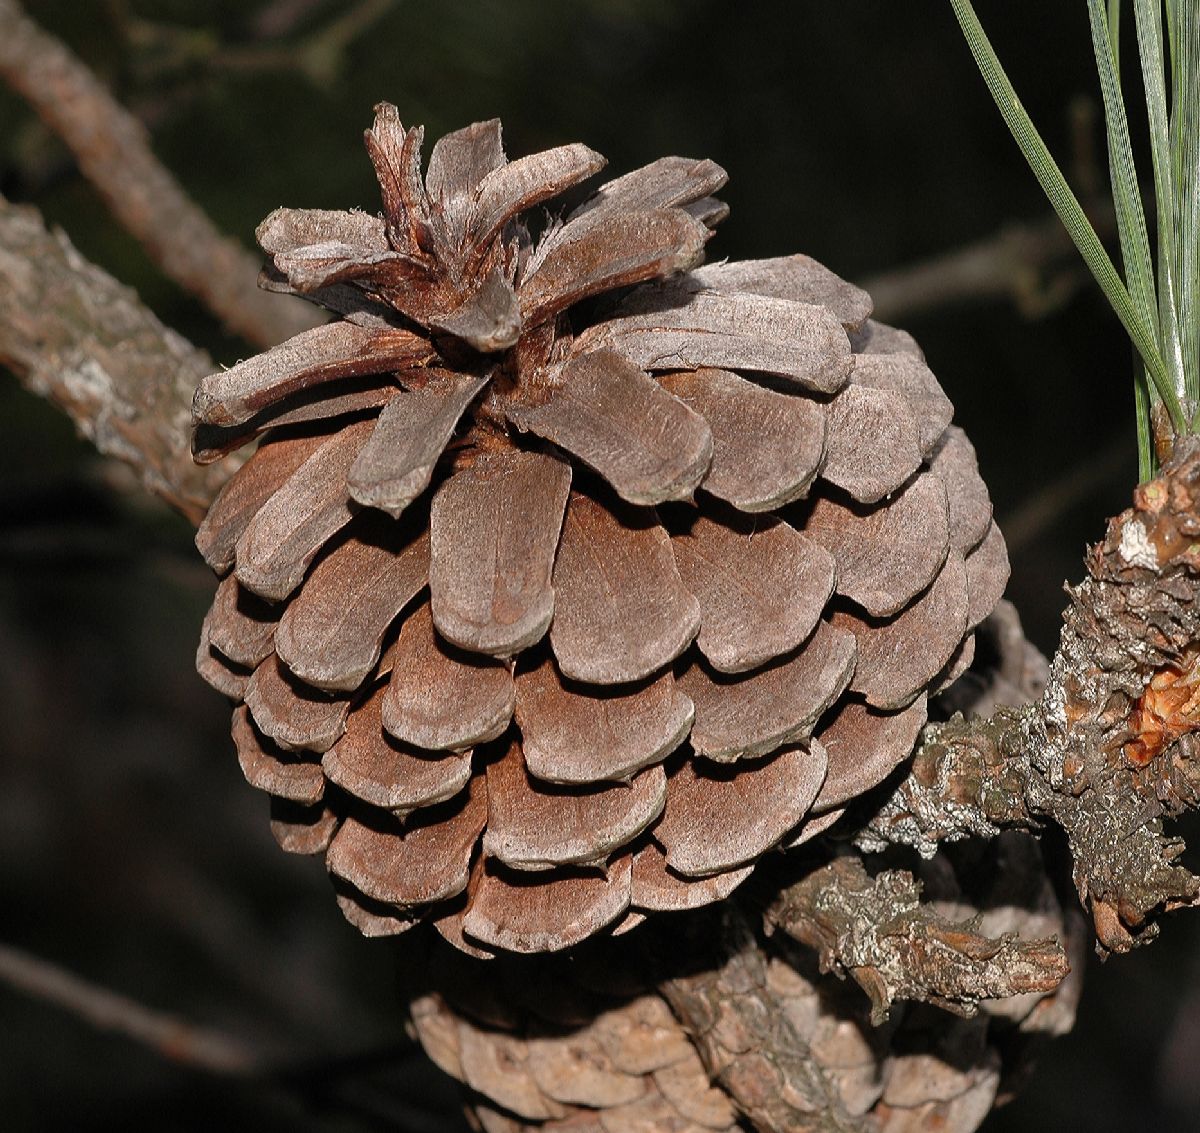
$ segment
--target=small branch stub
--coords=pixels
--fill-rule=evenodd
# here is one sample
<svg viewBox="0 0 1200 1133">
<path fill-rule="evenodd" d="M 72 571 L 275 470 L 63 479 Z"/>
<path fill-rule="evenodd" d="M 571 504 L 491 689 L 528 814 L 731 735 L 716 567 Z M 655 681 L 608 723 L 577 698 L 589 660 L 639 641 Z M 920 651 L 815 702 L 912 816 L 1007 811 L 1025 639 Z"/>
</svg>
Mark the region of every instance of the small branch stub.
<svg viewBox="0 0 1200 1133">
<path fill-rule="evenodd" d="M 1184 439 L 1160 477 L 1136 489 L 1133 507 L 1111 520 L 1105 539 L 1087 555 L 1088 576 L 1070 595 L 1059 646 L 1041 702 L 982 721 L 958 719 L 928 728 L 909 775 L 855 839 L 865 851 L 905 844 L 930 857 L 939 844 L 972 836 L 990 837 L 1001 828 L 1031 828 L 1050 820 L 1066 832 L 1079 896 L 1092 914 L 1101 952 L 1124 952 L 1155 935 L 1159 913 L 1198 903 L 1200 881 L 1177 863 L 1184 843 L 1165 834 L 1161 820 L 1200 804 L 1200 767 L 1195 746 L 1200 717 L 1196 667 L 1200 649 L 1200 442 Z"/>
<path fill-rule="evenodd" d="M 1070 971 L 1065 952 L 1056 940 L 1023 941 L 1010 933 L 994 938 L 981 934 L 973 922 L 955 923 L 920 903 L 920 885 L 907 871 L 893 870 L 870 877 L 860 860 L 846 855 L 784 890 L 767 911 L 767 922 L 818 952 L 823 970 L 849 974 L 871 998 L 873 1023 L 884 1022 L 893 1002 L 898 999 L 926 1001 L 964 1015 L 974 1015 L 981 1000 L 1054 990 Z"/>
</svg>

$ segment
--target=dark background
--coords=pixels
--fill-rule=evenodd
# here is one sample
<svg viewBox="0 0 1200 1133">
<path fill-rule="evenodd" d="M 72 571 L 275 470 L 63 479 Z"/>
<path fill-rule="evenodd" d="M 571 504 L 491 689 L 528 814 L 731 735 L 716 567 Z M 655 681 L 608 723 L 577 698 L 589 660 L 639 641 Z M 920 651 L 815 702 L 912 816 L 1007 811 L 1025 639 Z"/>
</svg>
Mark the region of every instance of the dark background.
<svg viewBox="0 0 1200 1133">
<path fill-rule="evenodd" d="M 128 489 L 127 477 L 76 440 L 67 421 L 0 370 L 0 936 L 138 999 L 313 1061 L 298 1090 L 243 1086 L 180 1068 L 0 986 L 0 1124 L 9 1129 L 372 1128 L 371 1111 L 406 1129 L 456 1129 L 451 1090 L 414 1056 L 372 1057 L 403 1042 L 389 946 L 362 941 L 338 915 L 319 864 L 278 854 L 267 829 L 264 801 L 242 783 L 227 733 L 227 706 L 192 673 L 195 636 L 213 587 L 182 521 Z M 728 169 L 731 212 L 710 255 L 741 257 L 804 251 L 859 283 L 1046 216 L 1048 208 L 994 111 L 945 2 L 666 0 L 465 0 L 430 2 L 43 0 L 28 10 L 90 63 L 151 129 L 155 151 L 221 227 L 248 242 L 258 221 L 276 205 L 377 209 L 374 181 L 359 139 L 376 100 L 388 99 L 431 137 L 479 118 L 501 116 L 510 157 L 576 139 L 604 152 L 616 174 L 670 152 L 715 159 Z M 1039 646 L 1053 649 L 1063 580 L 1078 576 L 1081 552 L 1123 504 L 1135 475 L 1129 348 L 1096 292 L 1065 267 L 1066 297 L 1033 319 L 1008 300 L 950 302 L 900 321 L 917 335 L 975 444 L 1012 552 L 1012 597 Z M 1200 1041 L 1200 923 L 1180 915 L 1152 948 L 1092 970 L 1076 1033 L 1050 1047 L 1023 1097 L 989 1119 L 986 1129 L 1192 1130 L 1200 1126 L 1200 1083 L 1192 1069 Z M 135 287 L 162 318 L 228 363 L 252 353 L 163 278 L 108 215 L 65 151 L 17 99 L 0 90 L 0 192 L 36 205 L 89 256 Z M 1034 118 L 1066 165 L 1103 147 L 1100 132 L 1071 125 L 1098 101 L 1083 0 L 984 0 L 980 13 Z M 376 17 L 339 47 L 328 29 L 347 10 Z M 289 9 L 300 16 L 281 39 L 263 24 Z"/>
</svg>

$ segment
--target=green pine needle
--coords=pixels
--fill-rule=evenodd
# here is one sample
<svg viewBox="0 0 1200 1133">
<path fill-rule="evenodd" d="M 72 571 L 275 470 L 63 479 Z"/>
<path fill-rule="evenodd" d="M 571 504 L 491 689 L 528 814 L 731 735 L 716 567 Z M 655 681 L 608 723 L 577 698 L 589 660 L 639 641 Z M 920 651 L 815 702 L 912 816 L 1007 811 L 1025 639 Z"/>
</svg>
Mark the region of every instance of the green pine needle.
<svg viewBox="0 0 1200 1133">
<path fill-rule="evenodd" d="M 1120 24 L 1121 0 L 1108 0 L 1108 21 L 1109 37 L 1111 41 L 1114 66 L 1119 78 L 1120 72 Z"/>
<path fill-rule="evenodd" d="M 1139 482 L 1145 482 L 1153 477 L 1155 470 L 1155 452 L 1152 433 L 1150 391 L 1141 359 L 1134 353 L 1135 368 L 1134 379 L 1135 417 L 1137 432 L 1139 463 Z"/>
<path fill-rule="evenodd" d="M 979 21 L 970 0 L 950 0 L 974 59 L 1004 120 L 1043 189 L 1128 334 L 1144 366 L 1146 379 L 1137 383 L 1139 449 L 1142 472 L 1152 467 L 1148 391 L 1162 401 L 1177 434 L 1189 431 L 1181 400 L 1191 387 L 1180 376 L 1188 372 L 1187 354 L 1196 344 L 1194 304 L 1200 300 L 1200 254 L 1187 234 L 1197 232 L 1196 222 L 1200 222 L 1200 184 L 1194 176 L 1195 130 L 1182 120 L 1184 114 L 1194 119 L 1199 110 L 1182 106 L 1181 95 L 1200 83 L 1196 65 L 1200 58 L 1200 20 L 1194 0 L 1167 0 L 1173 63 L 1172 165 L 1170 183 L 1160 172 L 1161 156 L 1155 158 L 1156 183 L 1162 175 L 1165 189 L 1174 196 L 1174 215 L 1181 219 L 1190 208 L 1193 224 L 1174 224 L 1174 263 L 1168 271 L 1167 302 L 1177 314 L 1173 322 L 1184 329 L 1184 290 L 1193 322 L 1180 337 L 1180 366 L 1168 366 L 1159 342 L 1160 312 L 1146 220 L 1139 192 L 1119 81 L 1115 37 L 1120 17 L 1120 0 L 1088 0 L 1091 31 L 1104 98 L 1115 203 L 1128 287 L 1121 277 L 1019 99 Z M 1194 146 L 1187 153 L 1177 139 L 1187 134 Z M 1153 54 L 1152 44 L 1143 49 L 1143 66 L 1146 54 Z M 1185 53 L 1193 50 L 1185 69 Z M 1185 43 L 1184 25 L 1190 37 Z"/>
<path fill-rule="evenodd" d="M 1200 402 L 1200 11 L 1194 0 L 1167 0 L 1166 8 L 1170 48 L 1172 102 L 1169 125 L 1173 205 L 1173 227 L 1170 257 L 1179 337 L 1186 385 L 1193 404 Z"/>
<path fill-rule="evenodd" d="M 1158 243 L 1158 313 L 1160 346 L 1174 386 L 1182 400 L 1195 395 L 1186 382 L 1179 328 L 1176 289 L 1173 267 L 1173 250 L 1175 246 L 1175 207 L 1174 176 L 1169 133 L 1162 37 L 1161 0 L 1134 0 L 1138 42 L 1148 114 L 1154 178 Z"/>
<path fill-rule="evenodd" d="M 1088 0 L 1091 33 L 1104 104 L 1114 201 L 1124 268 L 1129 292 L 1140 320 L 1157 343 L 1158 339 L 1158 313 L 1152 257 L 1150 253 L 1147 224 L 1143 208 L 1122 96 L 1114 62 L 1103 0 Z M 1176 388 L 1176 397 L 1182 392 Z"/>
</svg>

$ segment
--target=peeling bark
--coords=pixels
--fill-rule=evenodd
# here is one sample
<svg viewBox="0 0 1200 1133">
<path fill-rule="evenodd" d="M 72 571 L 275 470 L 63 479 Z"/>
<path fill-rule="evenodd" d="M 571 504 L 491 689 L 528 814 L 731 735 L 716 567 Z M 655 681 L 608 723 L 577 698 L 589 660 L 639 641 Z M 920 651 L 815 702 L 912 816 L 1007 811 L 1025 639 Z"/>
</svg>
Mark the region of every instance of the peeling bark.
<svg viewBox="0 0 1200 1133">
<path fill-rule="evenodd" d="M 891 870 L 870 878 L 860 859 L 844 856 L 782 891 L 766 912 L 767 922 L 818 952 L 823 970 L 849 973 L 871 998 L 873 1023 L 883 1023 L 894 1000 L 923 1000 L 967 1016 L 974 1015 L 981 1000 L 1053 991 L 1070 971 L 1066 953 L 1057 939 L 1023 941 L 1010 932 L 994 938 L 977 931 L 970 920 L 958 923 L 921 904 L 921 886 L 907 871 Z"/>
</svg>

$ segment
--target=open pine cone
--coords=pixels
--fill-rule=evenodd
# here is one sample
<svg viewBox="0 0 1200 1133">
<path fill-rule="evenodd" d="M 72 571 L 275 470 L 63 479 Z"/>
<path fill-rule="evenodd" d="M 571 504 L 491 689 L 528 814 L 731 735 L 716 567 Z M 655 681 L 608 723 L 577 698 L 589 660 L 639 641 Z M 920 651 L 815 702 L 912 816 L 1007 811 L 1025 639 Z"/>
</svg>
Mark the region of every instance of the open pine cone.
<svg viewBox="0 0 1200 1133">
<path fill-rule="evenodd" d="M 345 915 L 367 935 L 399 933 L 424 917 L 466 951 L 555 951 L 658 910 L 694 908 L 729 895 L 766 851 L 810 838 L 908 756 L 926 716 L 926 699 L 970 664 L 973 627 L 993 609 L 1007 578 L 1007 558 L 969 442 L 951 423 L 951 406 L 909 336 L 869 320 L 869 297 L 805 256 L 698 267 L 722 206 L 711 197 L 726 177 L 712 162 L 667 157 L 606 184 L 566 216 L 530 217 L 530 211 L 600 170 L 604 159 L 580 144 L 507 161 L 495 120 L 441 138 L 421 179 L 421 130 L 401 127 L 395 107 L 383 104 L 365 138 L 382 190 L 384 214 L 278 209 L 259 227 L 267 287 L 302 294 L 340 317 L 203 381 L 195 398 L 197 460 L 213 460 L 260 435 L 263 441 L 213 504 L 196 543 L 221 580 L 197 656 L 201 674 L 237 702 L 232 729 L 246 779 L 272 796 L 273 829 L 284 850 L 324 855 Z"/>
</svg>

